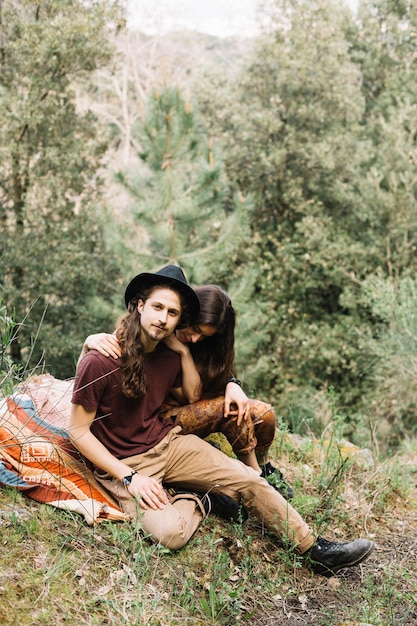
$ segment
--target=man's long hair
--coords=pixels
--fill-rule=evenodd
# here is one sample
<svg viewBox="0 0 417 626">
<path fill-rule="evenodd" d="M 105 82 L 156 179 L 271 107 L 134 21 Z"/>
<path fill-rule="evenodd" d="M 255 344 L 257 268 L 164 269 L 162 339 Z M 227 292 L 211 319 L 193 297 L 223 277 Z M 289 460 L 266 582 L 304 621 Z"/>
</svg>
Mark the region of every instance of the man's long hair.
<svg viewBox="0 0 417 626">
<path fill-rule="evenodd" d="M 175 288 L 175 283 L 171 283 L 168 278 L 166 284 L 159 284 L 143 289 L 140 294 L 131 299 L 128 305 L 128 312 L 120 318 L 117 325 L 116 336 L 119 342 L 121 350 L 122 390 L 125 395 L 130 398 L 140 398 L 147 394 L 147 385 L 144 347 L 142 342 L 141 333 L 141 315 L 138 310 L 138 302 L 142 301 L 144 304 L 147 300 L 156 289 L 163 288 L 170 289 L 179 295 L 182 309 L 182 314 L 180 322 L 186 323 L 189 315 L 185 300 L 181 293 Z"/>
<path fill-rule="evenodd" d="M 194 288 L 200 303 L 200 311 L 196 324 L 205 324 L 213 326 L 217 329 L 216 334 L 189 346 L 201 378 L 203 387 L 202 392 L 204 397 L 223 393 L 228 378 L 236 376 L 235 367 L 234 335 L 236 315 L 229 296 L 223 289 L 216 285 L 205 285 Z"/>
<path fill-rule="evenodd" d="M 138 304 L 139 300 L 145 301 L 150 295 L 153 289 L 149 289 L 147 294 L 144 292 L 141 296 L 137 296 L 130 301 L 128 307 L 128 312 L 119 320 L 116 332 L 116 336 L 119 342 L 121 350 L 122 390 L 125 395 L 130 398 L 139 398 L 144 396 L 147 391 L 145 362 L 144 357 L 144 349 L 141 337 L 141 318 L 138 308 Z"/>
</svg>

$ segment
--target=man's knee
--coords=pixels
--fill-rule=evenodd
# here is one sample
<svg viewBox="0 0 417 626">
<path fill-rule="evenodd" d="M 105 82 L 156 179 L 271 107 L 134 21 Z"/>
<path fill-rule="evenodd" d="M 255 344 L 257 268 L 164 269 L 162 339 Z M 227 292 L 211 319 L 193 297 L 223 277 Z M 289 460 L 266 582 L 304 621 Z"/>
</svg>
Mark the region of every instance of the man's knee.
<svg viewBox="0 0 417 626">
<path fill-rule="evenodd" d="M 184 547 L 188 541 L 188 538 L 181 537 L 175 534 L 170 535 L 165 533 L 158 537 L 151 537 L 152 541 L 161 545 L 173 551 L 179 550 Z"/>
<path fill-rule="evenodd" d="M 188 541 L 197 528 L 204 516 L 197 502 L 197 498 L 191 494 L 187 497 L 183 496 L 175 501 L 173 505 L 169 505 L 162 510 L 147 510 L 140 521 L 143 529 L 155 543 L 158 543 L 172 550 L 177 550 L 183 547 Z"/>
<path fill-rule="evenodd" d="M 175 551 L 180 549 L 188 542 L 189 538 L 188 533 L 184 532 L 184 526 L 177 521 L 179 520 L 166 518 L 157 522 L 159 523 L 142 524 L 144 530 L 150 537 L 153 542 Z"/>
</svg>

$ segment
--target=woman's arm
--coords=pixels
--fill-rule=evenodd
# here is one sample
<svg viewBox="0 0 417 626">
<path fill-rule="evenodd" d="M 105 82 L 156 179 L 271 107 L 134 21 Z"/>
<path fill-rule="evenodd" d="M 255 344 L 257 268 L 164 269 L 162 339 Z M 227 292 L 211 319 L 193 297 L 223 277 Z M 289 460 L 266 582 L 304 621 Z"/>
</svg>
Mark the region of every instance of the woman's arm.
<svg viewBox="0 0 417 626">
<path fill-rule="evenodd" d="M 173 333 L 165 342 L 168 347 L 180 355 L 183 381 L 182 387 L 173 391 L 179 400 L 191 403 L 198 401 L 201 396 L 201 380 L 188 346 L 179 341 Z M 88 336 L 85 341 L 77 365 L 83 357 L 89 350 L 94 349 L 106 356 L 110 356 L 117 359 L 122 356 L 119 343 L 115 335 L 104 333 L 96 333 Z"/>
<path fill-rule="evenodd" d="M 224 417 L 235 414 L 237 414 L 237 424 L 240 425 L 243 419 L 248 419 L 250 414 L 249 411 L 249 400 L 239 384 L 231 381 L 226 384 L 225 394 Z M 235 404 L 237 407 L 237 411 L 231 409 L 231 404 Z"/>
<path fill-rule="evenodd" d="M 96 350 L 105 356 L 110 356 L 116 359 L 121 357 L 121 350 L 117 339 L 115 335 L 106 333 L 97 333 L 88 336 L 85 341 L 80 355 L 78 359 L 77 365 L 88 351 L 92 349 Z"/>
<path fill-rule="evenodd" d="M 177 339 L 174 333 L 164 341 L 169 348 L 180 355 L 182 372 L 182 387 L 179 389 L 173 389 L 172 391 L 177 398 L 181 401 L 185 400 L 190 403 L 196 402 L 201 399 L 202 386 L 201 379 L 188 346 Z"/>
</svg>

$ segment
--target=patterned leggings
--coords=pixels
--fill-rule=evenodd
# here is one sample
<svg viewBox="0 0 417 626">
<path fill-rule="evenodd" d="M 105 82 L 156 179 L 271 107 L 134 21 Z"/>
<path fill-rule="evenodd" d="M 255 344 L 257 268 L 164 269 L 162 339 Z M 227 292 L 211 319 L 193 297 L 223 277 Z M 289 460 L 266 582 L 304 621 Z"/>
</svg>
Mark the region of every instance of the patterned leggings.
<svg viewBox="0 0 417 626">
<path fill-rule="evenodd" d="M 182 406 L 174 399 L 169 398 L 161 408 L 160 412 L 163 416 L 175 419 L 175 425 L 181 425 L 183 434 L 194 434 L 203 439 L 214 433 L 222 432 L 230 444 L 235 454 L 239 457 L 255 450 L 258 460 L 262 462 L 275 436 L 276 422 L 276 416 L 272 406 L 261 401 L 250 399 L 250 419 L 243 421 L 238 427 L 235 415 L 224 418 L 224 397 L 220 396 L 215 398 L 203 400 L 195 403 Z"/>
</svg>

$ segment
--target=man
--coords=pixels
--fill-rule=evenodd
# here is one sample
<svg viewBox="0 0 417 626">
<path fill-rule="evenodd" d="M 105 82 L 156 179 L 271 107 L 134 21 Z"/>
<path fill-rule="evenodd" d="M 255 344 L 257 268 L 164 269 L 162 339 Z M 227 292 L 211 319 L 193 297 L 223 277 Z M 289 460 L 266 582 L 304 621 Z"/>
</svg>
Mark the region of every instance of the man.
<svg viewBox="0 0 417 626">
<path fill-rule="evenodd" d="M 129 311 L 122 319 L 116 333 L 122 352 L 121 359 L 108 358 L 91 349 L 79 364 L 74 386 L 70 433 L 73 442 L 84 456 L 94 464 L 97 478 L 113 495 L 132 519 L 139 519 L 143 529 L 155 541 L 175 550 L 185 545 L 210 510 L 212 494 L 223 493 L 237 502 L 241 501 L 248 512 L 255 515 L 276 535 L 305 556 L 314 571 L 328 575 L 361 562 L 369 556 L 375 546 L 370 540 L 362 539 L 346 543 L 330 542 L 320 537 L 315 539 L 309 526 L 275 489 L 253 469 L 229 457 L 194 434 L 182 435 L 180 426 L 160 416 L 158 411 L 169 391 L 187 398 L 188 402 L 198 401 L 201 390 L 201 383 L 187 344 L 182 344 L 171 335 L 179 324 L 192 324 L 198 313 L 198 300 L 180 268 L 170 265 L 153 274 L 145 273 L 137 275 L 127 287 L 124 299 Z M 178 492 L 172 497 L 163 489 L 163 483 L 173 485 Z"/>
</svg>

